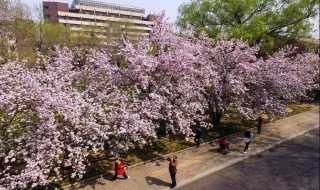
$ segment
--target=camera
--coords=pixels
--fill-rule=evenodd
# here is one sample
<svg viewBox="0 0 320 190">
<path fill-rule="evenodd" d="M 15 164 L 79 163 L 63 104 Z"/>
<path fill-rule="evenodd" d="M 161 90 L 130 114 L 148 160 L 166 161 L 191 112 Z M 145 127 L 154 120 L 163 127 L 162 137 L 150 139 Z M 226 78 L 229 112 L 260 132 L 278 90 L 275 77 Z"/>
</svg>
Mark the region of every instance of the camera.
<svg viewBox="0 0 320 190">
<path fill-rule="evenodd" d="M 171 157 L 169 157 L 168 156 L 167 161 L 171 161 Z"/>
</svg>

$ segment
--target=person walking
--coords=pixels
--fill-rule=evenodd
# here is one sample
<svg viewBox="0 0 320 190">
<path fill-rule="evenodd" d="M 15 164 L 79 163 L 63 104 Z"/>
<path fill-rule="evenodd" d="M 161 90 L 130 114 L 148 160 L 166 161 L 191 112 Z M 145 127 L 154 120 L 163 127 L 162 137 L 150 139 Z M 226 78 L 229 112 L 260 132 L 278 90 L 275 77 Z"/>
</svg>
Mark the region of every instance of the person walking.
<svg viewBox="0 0 320 190">
<path fill-rule="evenodd" d="M 130 177 L 131 176 L 127 176 L 125 172 L 125 164 L 122 158 L 118 158 L 117 160 L 116 158 L 115 165 L 115 173 L 113 177 L 112 181 L 115 181 L 116 180 L 118 175 L 124 175 L 122 176 L 126 179 L 129 179 Z"/>
<path fill-rule="evenodd" d="M 200 139 L 202 134 L 202 130 L 199 126 L 196 130 L 196 135 L 194 140 L 197 144 L 196 147 L 198 148 L 200 145 Z"/>
<path fill-rule="evenodd" d="M 171 156 L 173 157 L 169 157 L 166 159 L 170 162 L 169 165 L 169 171 L 171 178 L 172 182 L 170 186 L 171 189 L 175 187 L 176 187 L 177 183 L 176 182 L 177 166 L 178 162 L 177 157 L 176 155 Z"/>
<path fill-rule="evenodd" d="M 260 134 L 261 132 L 262 124 L 263 120 L 261 116 L 260 115 L 256 121 L 258 122 L 257 129 L 257 133 Z"/>
<path fill-rule="evenodd" d="M 314 94 L 312 94 L 309 99 L 309 103 L 313 103 L 315 99 L 314 96 Z"/>
<path fill-rule="evenodd" d="M 245 155 L 250 148 L 249 147 L 249 145 L 251 141 L 252 136 L 253 138 L 253 133 L 248 130 L 247 130 L 244 135 L 245 137 L 245 147 L 243 152 Z"/>
</svg>

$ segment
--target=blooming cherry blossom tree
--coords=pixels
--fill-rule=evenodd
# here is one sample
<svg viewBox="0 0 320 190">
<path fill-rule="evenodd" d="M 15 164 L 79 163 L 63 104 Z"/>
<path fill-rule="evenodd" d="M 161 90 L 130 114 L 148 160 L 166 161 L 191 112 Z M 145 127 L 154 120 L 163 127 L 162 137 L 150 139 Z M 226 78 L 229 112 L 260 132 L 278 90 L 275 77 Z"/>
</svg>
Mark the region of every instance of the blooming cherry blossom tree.
<svg viewBox="0 0 320 190">
<path fill-rule="evenodd" d="M 212 110 L 214 119 L 218 122 L 226 110 L 232 108 L 243 118 L 247 119 L 260 112 L 284 116 L 286 104 L 280 99 L 293 100 L 297 97 L 305 95 L 306 91 L 318 87 L 313 81 L 319 72 L 319 58 L 313 53 L 293 55 L 293 49 L 283 49 L 265 60 L 255 57 L 259 47 L 249 47 L 245 42 L 238 40 L 227 40 L 222 37 L 216 40 L 212 40 L 202 33 L 196 38 L 192 31 L 187 31 L 181 36 L 174 35 L 162 12 L 156 19 L 149 38 L 141 37 L 137 45 L 124 38 L 118 46 L 120 59 L 118 64 L 111 63 L 109 53 L 104 50 L 87 50 L 62 48 L 58 47 L 46 57 L 40 55 L 35 65 L 29 68 L 26 62 L 9 62 L 0 67 L 0 112 L 1 116 L 0 141 L 0 188 L 15 189 L 46 185 L 56 180 L 61 180 L 60 170 L 65 167 L 72 168 L 71 178 L 82 177 L 89 163 L 87 157 L 90 153 L 102 150 L 105 144 L 109 145 L 114 155 L 118 154 L 120 150 L 127 150 L 134 144 L 143 145 L 149 139 L 157 139 L 157 131 L 162 123 L 174 134 L 183 134 L 188 136 L 192 134 L 191 126 L 197 123 L 204 127 L 213 127 L 206 123 L 205 109 Z"/>
<path fill-rule="evenodd" d="M 228 109 L 232 108 L 241 116 L 248 119 L 252 115 L 251 102 L 246 100 L 250 97 L 249 85 L 256 75 L 258 69 L 257 63 L 261 61 L 256 57 L 259 47 L 250 47 L 247 43 L 240 40 L 230 39 L 232 40 L 227 40 L 221 35 L 220 38 L 214 42 L 212 47 L 204 49 L 206 57 L 205 59 L 210 66 L 209 75 L 210 85 L 207 86 L 205 95 L 207 98 L 209 106 L 212 110 L 211 114 L 215 123 L 219 123 L 221 118 Z"/>
<path fill-rule="evenodd" d="M 210 72 L 214 75 L 210 75 L 211 84 L 207 89 L 207 93 L 208 101 L 213 110 L 212 116 L 218 124 L 225 111 L 231 108 L 235 110 L 242 118 L 249 119 L 258 113 L 266 113 L 272 116 L 277 115 L 281 117 L 285 117 L 285 111 L 286 105 L 283 99 L 294 101 L 297 97 L 304 96 L 307 91 L 318 87 L 314 81 L 319 72 L 319 61 L 315 53 L 311 53 L 297 54 L 294 48 L 288 48 L 280 50 L 276 53 L 265 60 L 255 57 L 260 47 L 249 47 L 247 43 L 239 40 L 226 40 L 222 37 L 214 43 L 214 47 L 210 49 L 206 49 L 208 57 L 206 59 L 212 66 Z"/>
<path fill-rule="evenodd" d="M 261 112 L 270 114 L 271 116 L 276 115 L 283 117 L 285 116 L 285 109 L 287 105 L 284 100 L 289 101 L 294 101 L 301 96 L 305 96 L 308 90 L 319 89 L 319 85 L 316 81 L 319 74 L 319 58 L 314 52 L 304 53 L 299 53 L 295 52 L 295 48 L 288 47 L 280 50 L 273 55 L 268 57 L 265 61 L 261 61 L 257 63 L 258 69 L 256 72 L 254 79 L 251 83 L 251 98 L 254 112 Z"/>
<path fill-rule="evenodd" d="M 84 93 L 74 87 L 75 78 L 79 77 L 79 72 L 72 60 L 76 52 L 64 48 L 58 49 L 53 53 L 52 57 L 39 59 L 35 67 L 27 68 L 25 63 L 17 63 L 11 62 L 6 64 L 1 68 L 0 75 L 0 109 L 5 112 L 8 120 L 2 121 L 2 129 L 1 139 L 0 151 L 1 165 L 0 182 L 1 186 L 10 189 L 24 189 L 29 185 L 34 186 L 41 185 L 45 185 L 54 180 L 60 180 L 60 171 L 61 167 L 72 167 L 73 172 L 72 176 L 83 176 L 87 162 L 86 158 L 90 151 L 96 151 L 102 147 L 105 137 L 104 129 L 97 127 L 92 118 L 96 110 L 94 106 L 91 102 L 85 101 Z"/>
<path fill-rule="evenodd" d="M 188 135 L 192 132 L 190 126 L 196 121 L 200 122 L 203 127 L 210 127 L 204 121 L 204 98 L 201 92 L 207 82 L 199 79 L 203 79 L 201 71 L 204 69 L 199 69 L 204 64 L 200 61 L 202 57 L 201 48 L 202 44 L 201 40 L 197 40 L 190 32 L 185 34 L 181 37 L 176 36 L 171 30 L 170 25 L 164 20 L 164 14 L 160 14 L 156 20 L 150 34 L 150 38 L 141 38 L 136 49 L 130 41 L 124 40 L 120 54 L 124 57 L 128 66 L 123 69 L 124 73 L 129 80 L 128 91 L 133 94 L 133 97 L 139 97 L 141 104 L 139 112 L 140 116 L 159 126 L 160 122 L 164 122 L 168 128 L 174 133 L 180 133 Z"/>
</svg>

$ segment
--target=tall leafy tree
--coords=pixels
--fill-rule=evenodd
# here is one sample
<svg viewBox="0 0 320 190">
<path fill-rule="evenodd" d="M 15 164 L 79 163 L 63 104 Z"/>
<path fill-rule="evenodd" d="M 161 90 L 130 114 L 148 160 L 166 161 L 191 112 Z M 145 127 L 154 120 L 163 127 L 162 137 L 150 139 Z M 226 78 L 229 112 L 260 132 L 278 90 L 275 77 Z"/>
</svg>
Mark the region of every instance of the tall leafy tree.
<svg viewBox="0 0 320 190">
<path fill-rule="evenodd" d="M 293 39 L 298 39 L 307 35 L 312 28 L 312 24 L 310 22 L 310 18 L 314 18 L 319 12 L 319 0 L 248 0 L 192 0 L 188 3 L 182 4 L 179 8 L 179 17 L 177 24 L 183 27 L 190 25 L 198 32 L 204 30 L 208 33 L 210 37 L 215 37 L 222 32 L 227 34 L 231 38 L 241 38 L 248 41 L 250 45 L 254 45 L 262 43 L 260 53 L 264 53 L 271 50 L 278 43 L 277 39 L 282 38 L 282 45 L 287 43 Z"/>
<path fill-rule="evenodd" d="M 92 48 L 102 50 L 108 50 L 103 52 L 110 54 L 112 58 L 112 62 L 118 62 L 121 58 L 116 55 L 119 51 L 119 43 L 121 44 L 123 38 L 129 39 L 137 44 L 139 37 L 143 32 L 133 25 L 135 24 L 127 19 L 123 19 L 117 22 L 113 21 L 105 21 L 102 23 L 93 23 L 77 28 L 80 29 L 74 33 L 76 34 L 72 36 L 72 42 L 70 45 L 71 47 Z M 114 43 L 118 43 L 117 45 Z"/>
<path fill-rule="evenodd" d="M 56 25 L 49 22 L 44 19 L 43 14 L 42 6 L 36 6 L 31 7 L 18 0 L 6 0 L 0 2 L 0 49 L 3 58 L 12 60 L 19 59 L 26 59 L 31 61 L 35 61 L 38 52 L 46 54 L 57 45 L 70 45 L 72 32 L 67 28 L 62 25 Z"/>
<path fill-rule="evenodd" d="M 18 45 L 17 41 L 23 43 L 25 39 L 21 38 L 15 35 L 19 32 L 17 31 L 25 33 L 25 28 L 21 27 L 24 30 L 17 30 L 18 25 L 22 26 L 27 24 L 23 21 L 30 20 L 30 13 L 26 7 L 27 5 L 18 0 L 5 0 L 0 2 L 0 51 L 1 55 L 5 60 L 9 59 L 14 60 L 17 58 L 17 53 Z"/>
</svg>

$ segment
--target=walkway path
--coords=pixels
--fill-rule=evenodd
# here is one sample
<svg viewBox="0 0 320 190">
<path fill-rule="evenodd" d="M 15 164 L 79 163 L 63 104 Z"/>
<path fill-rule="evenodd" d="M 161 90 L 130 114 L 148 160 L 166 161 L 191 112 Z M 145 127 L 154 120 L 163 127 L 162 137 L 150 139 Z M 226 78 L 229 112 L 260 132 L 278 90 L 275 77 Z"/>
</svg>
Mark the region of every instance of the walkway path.
<svg viewBox="0 0 320 190">
<path fill-rule="evenodd" d="M 262 132 L 260 135 L 256 134 L 252 140 L 250 146 L 251 148 L 246 155 L 242 153 L 244 147 L 243 136 L 243 132 L 234 134 L 227 137 L 227 139 L 230 143 L 232 152 L 227 155 L 222 155 L 216 151 L 218 144 L 203 144 L 198 148 L 193 147 L 175 153 L 179 159 L 177 178 L 178 186 L 184 184 L 191 182 L 211 173 L 219 170 L 263 151 L 292 138 L 307 132 L 312 129 L 319 127 L 319 108 L 310 111 L 289 117 L 267 124 L 262 128 Z M 100 190 L 156 190 L 169 189 L 171 181 L 168 171 L 168 161 L 163 159 L 133 167 L 127 170 L 127 174 L 131 176 L 131 179 L 125 180 L 120 177 L 114 182 L 111 181 L 112 176 L 103 176 L 100 178 L 88 180 L 74 186 L 67 186 L 63 189 Z M 251 130 L 256 132 L 256 128 Z"/>
</svg>

